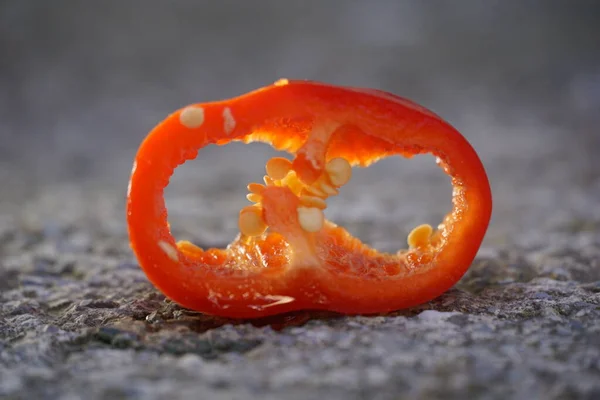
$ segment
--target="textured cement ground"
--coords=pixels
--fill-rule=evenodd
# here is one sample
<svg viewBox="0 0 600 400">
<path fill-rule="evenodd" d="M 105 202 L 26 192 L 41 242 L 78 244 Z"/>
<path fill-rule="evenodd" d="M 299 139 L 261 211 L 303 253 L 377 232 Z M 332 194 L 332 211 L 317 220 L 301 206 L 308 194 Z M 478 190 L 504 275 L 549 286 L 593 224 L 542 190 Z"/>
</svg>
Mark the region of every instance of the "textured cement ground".
<svg viewBox="0 0 600 400">
<path fill-rule="evenodd" d="M 208 7 L 181 0 L 178 7 L 107 4 L 106 8 L 94 10 L 80 2 L 61 1 L 49 9 L 26 1 L 2 5 L 3 51 L 13 62 L 0 66 L 3 106 L 0 162 L 0 399 L 430 399 L 434 398 L 535 399 L 600 399 L 600 136 L 598 132 L 600 97 L 596 7 L 582 1 L 576 10 L 558 2 L 524 2 L 523 8 L 496 2 L 493 12 L 470 1 L 457 9 L 433 2 L 421 6 L 406 2 L 339 2 L 281 7 L 274 2 L 260 2 L 250 8 L 234 2 Z M 476 146 L 488 170 L 495 199 L 493 221 L 475 263 L 457 286 L 439 298 L 420 307 L 383 316 L 367 317 L 305 312 L 257 321 L 230 321 L 203 316 L 172 304 L 148 283 L 129 250 L 124 218 L 124 197 L 131 160 L 145 132 L 170 111 L 189 102 L 231 96 L 281 77 L 304 77 L 354 85 L 375 86 L 417 99 L 450 120 Z M 407 232 L 419 222 L 436 223 L 450 207 L 450 183 L 428 156 L 389 160 L 357 173 L 328 210 L 329 217 L 381 251 L 404 246 Z M 264 161 L 275 153 L 264 146 L 232 146 L 202 150 L 198 159 L 178 169 L 166 196 L 175 235 L 205 246 L 223 246 L 235 236 L 237 210 L 244 205 L 245 184 L 261 178 Z"/>
</svg>

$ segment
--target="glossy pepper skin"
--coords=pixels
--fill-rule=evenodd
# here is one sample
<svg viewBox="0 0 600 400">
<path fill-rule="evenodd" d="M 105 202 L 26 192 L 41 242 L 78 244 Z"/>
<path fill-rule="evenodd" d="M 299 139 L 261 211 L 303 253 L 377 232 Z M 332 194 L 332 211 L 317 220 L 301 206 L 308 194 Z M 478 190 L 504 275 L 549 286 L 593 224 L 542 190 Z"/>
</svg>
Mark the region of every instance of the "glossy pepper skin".
<svg viewBox="0 0 600 400">
<path fill-rule="evenodd" d="M 173 113 L 152 130 L 141 145 L 135 159 L 127 196 L 127 219 L 131 246 L 149 280 L 168 297 L 185 307 L 209 314 L 237 318 L 254 318 L 302 309 L 321 309 L 350 314 L 384 313 L 420 304 L 438 296 L 453 286 L 469 268 L 482 241 L 490 220 L 492 205 L 490 186 L 483 166 L 476 152 L 460 133 L 434 113 L 406 99 L 378 90 L 341 87 L 316 82 L 280 80 L 274 84 L 232 99 L 188 106 Z M 410 156 L 428 152 L 437 157 L 437 163 L 451 177 L 453 188 L 452 210 L 435 230 L 427 226 L 416 228 L 409 237 L 409 248 L 395 254 L 379 253 L 354 238 L 342 228 L 322 219 L 323 202 L 317 199 L 337 194 L 348 176 L 345 164 L 365 167 L 382 158 L 395 155 Z M 199 149 L 209 144 L 224 145 L 232 141 L 265 142 L 292 155 L 292 161 L 278 160 L 267 165 L 266 185 L 250 184 L 255 204 L 240 212 L 241 235 L 226 249 L 201 249 L 188 242 L 176 243 L 169 230 L 163 192 L 175 168 L 196 156 Z"/>
</svg>

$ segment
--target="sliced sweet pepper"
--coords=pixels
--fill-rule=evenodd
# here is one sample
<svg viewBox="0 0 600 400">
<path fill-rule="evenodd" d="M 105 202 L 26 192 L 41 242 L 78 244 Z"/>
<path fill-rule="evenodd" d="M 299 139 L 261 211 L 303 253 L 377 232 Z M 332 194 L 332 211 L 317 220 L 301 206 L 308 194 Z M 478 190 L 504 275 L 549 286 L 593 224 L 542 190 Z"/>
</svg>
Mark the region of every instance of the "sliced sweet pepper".
<svg viewBox="0 0 600 400">
<path fill-rule="evenodd" d="M 168 297 L 183 306 L 205 313 L 234 318 L 253 318 L 302 309 L 321 309 L 350 314 L 383 313 L 417 305 L 435 298 L 453 286 L 465 273 L 474 259 L 488 226 L 492 205 L 490 186 L 483 166 L 475 151 L 460 133 L 434 113 L 408 100 L 377 90 L 339 87 L 310 81 L 290 81 L 283 79 L 272 85 L 229 100 L 190 105 L 173 113 L 152 130 L 141 145 L 135 159 L 127 196 L 127 219 L 131 246 L 149 280 Z M 359 241 L 342 228 L 326 220 L 323 213 L 328 197 L 337 195 L 344 184 L 351 178 L 352 166 L 364 167 L 385 157 L 396 155 L 409 156 L 428 152 L 436 156 L 438 165 L 451 177 L 453 188 L 453 208 L 437 228 L 421 224 L 408 235 L 408 248 L 394 253 L 381 253 Z M 176 166 L 196 157 L 198 150 L 209 144 L 224 145 L 232 141 L 263 142 L 292 155 L 293 159 L 275 158 L 267 162 L 264 183 L 250 183 L 248 199 L 255 204 L 242 209 L 239 216 L 240 235 L 225 249 L 202 249 L 187 241 L 176 242 L 170 232 L 163 193 Z"/>
</svg>

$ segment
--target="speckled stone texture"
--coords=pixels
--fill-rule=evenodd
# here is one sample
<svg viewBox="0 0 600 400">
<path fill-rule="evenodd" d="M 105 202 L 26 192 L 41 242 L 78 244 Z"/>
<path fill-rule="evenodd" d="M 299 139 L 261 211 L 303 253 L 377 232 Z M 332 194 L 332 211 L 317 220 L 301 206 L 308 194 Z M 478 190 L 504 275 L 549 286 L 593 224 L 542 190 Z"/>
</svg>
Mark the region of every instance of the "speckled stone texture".
<svg viewBox="0 0 600 400">
<path fill-rule="evenodd" d="M 591 2 L 497 2 L 489 9 L 480 2 L 466 0 L 456 7 L 440 2 L 288 2 L 216 2 L 211 6 L 197 2 L 105 2 L 95 8 L 84 2 L 57 0 L 47 7 L 33 0 L 0 4 L 0 58 L 11 62 L 0 65 L 1 99 L 0 192 L 0 399 L 432 399 L 600 399 L 600 134 L 600 76 L 598 7 Z M 479 152 L 489 173 L 495 200 L 492 223 L 475 263 L 454 290 L 423 306 L 382 316 L 349 316 L 304 312 L 256 321 L 231 321 L 200 315 L 169 302 L 149 283 L 129 250 L 124 215 L 124 197 L 133 154 L 149 128 L 182 104 L 231 96 L 273 81 L 282 76 L 308 78 L 356 86 L 378 87 L 412 98 L 434 109 L 461 130 Z M 388 160 L 356 173 L 338 198 L 332 199 L 326 215 L 378 249 L 389 251 L 405 246 L 406 234 L 420 222 L 437 223 L 450 207 L 450 184 L 430 156 Z M 198 159 L 178 169 L 166 194 L 175 237 L 192 240 L 202 246 L 224 246 L 236 234 L 236 213 L 244 204 L 245 184 L 261 179 L 265 161 L 276 152 L 260 145 L 202 149 Z"/>
</svg>

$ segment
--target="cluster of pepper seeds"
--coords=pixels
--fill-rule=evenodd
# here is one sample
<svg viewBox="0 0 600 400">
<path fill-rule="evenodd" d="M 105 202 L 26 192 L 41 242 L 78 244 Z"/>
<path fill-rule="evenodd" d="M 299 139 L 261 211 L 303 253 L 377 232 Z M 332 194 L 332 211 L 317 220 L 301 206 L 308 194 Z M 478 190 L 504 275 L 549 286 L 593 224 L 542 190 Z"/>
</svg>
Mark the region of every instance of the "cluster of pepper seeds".
<svg viewBox="0 0 600 400">
<path fill-rule="evenodd" d="M 262 235 L 268 228 L 262 215 L 262 194 L 267 186 L 286 186 L 299 198 L 300 205 L 297 209 L 298 221 L 301 228 L 305 231 L 311 233 L 320 231 L 324 224 L 324 216 L 323 211 L 327 206 L 325 201 L 328 197 L 338 195 L 338 189 L 350 180 L 352 173 L 352 168 L 348 161 L 342 158 L 336 158 L 329 161 L 326 165 L 322 174 L 316 181 L 309 185 L 302 182 L 298 177 L 292 166 L 292 162 L 284 158 L 277 157 L 269 159 L 266 165 L 267 175 L 264 176 L 264 184 L 252 183 L 247 186 L 249 193 L 246 198 L 255 204 L 244 208 L 240 211 L 238 224 L 241 234 L 250 237 Z"/>
</svg>

